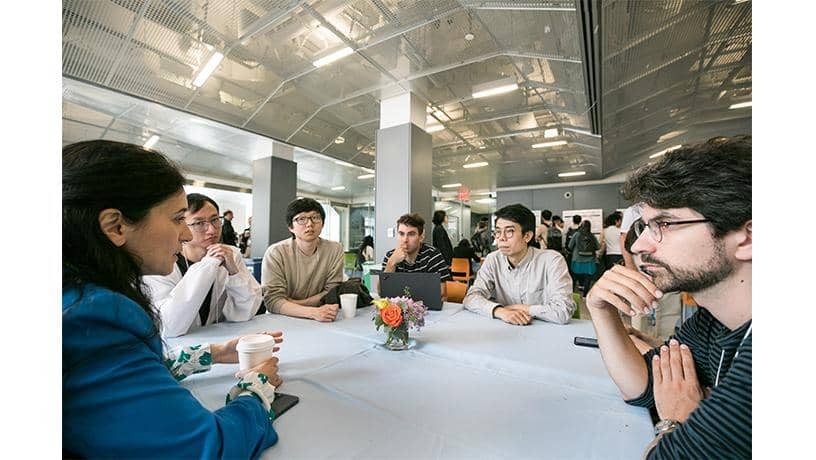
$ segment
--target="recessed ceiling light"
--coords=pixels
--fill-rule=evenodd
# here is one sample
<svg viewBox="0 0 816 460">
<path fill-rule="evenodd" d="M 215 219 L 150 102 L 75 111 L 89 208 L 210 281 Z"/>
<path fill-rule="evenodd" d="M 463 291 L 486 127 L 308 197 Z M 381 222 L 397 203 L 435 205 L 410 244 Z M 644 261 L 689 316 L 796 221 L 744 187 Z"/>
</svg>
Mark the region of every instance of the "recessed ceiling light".
<svg viewBox="0 0 816 460">
<path fill-rule="evenodd" d="M 475 37 L 473 33 L 469 32 L 465 34 L 464 38 L 468 41 L 472 41 Z"/>
<path fill-rule="evenodd" d="M 648 157 L 651 158 L 655 158 L 664 155 L 668 152 L 676 149 L 682 147 L 682 145 L 676 145 L 671 147 L 670 147 L 653 154 Z"/>
<path fill-rule="evenodd" d="M 197 87 L 201 87 L 210 76 L 213 72 L 218 66 L 224 57 L 222 53 L 216 51 L 210 58 L 207 63 L 203 66 L 198 75 L 194 80 L 192 84 Z"/>
<path fill-rule="evenodd" d="M 566 140 L 562 140 L 558 141 L 554 141 L 541 143 L 534 144 L 530 147 L 535 148 L 543 148 L 564 145 L 568 144 Z"/>
<path fill-rule="evenodd" d="M 341 144 L 345 142 L 345 138 L 341 136 L 339 136 L 335 138 L 334 143 L 337 144 Z"/>
<path fill-rule="evenodd" d="M 156 135 L 152 135 L 145 143 L 143 146 L 146 149 L 150 149 L 157 143 L 160 138 L 160 136 Z"/>
<path fill-rule="evenodd" d="M 375 177 L 375 174 L 365 174 L 357 177 L 359 179 L 367 179 Z"/>
<path fill-rule="evenodd" d="M 337 191 L 341 190 L 345 190 L 346 187 L 344 186 L 335 186 L 337 187 L 332 187 L 331 190 Z"/>
<path fill-rule="evenodd" d="M 442 188 L 454 188 L 458 187 L 462 185 L 461 183 L 454 183 L 450 184 L 446 184 L 442 185 Z"/>
<path fill-rule="evenodd" d="M 472 163 L 463 165 L 463 168 L 475 168 L 487 166 L 490 163 L 486 162 L 474 162 L 476 163 Z"/>
<path fill-rule="evenodd" d="M 340 59 L 344 57 L 354 53 L 353 49 L 349 47 L 345 47 L 313 62 L 313 65 L 318 68 L 324 66 Z"/>
<path fill-rule="evenodd" d="M 570 172 L 560 173 L 559 172 L 558 177 L 564 177 L 581 176 L 586 174 L 586 172 L 584 171 L 576 171 L 574 172 Z"/>
<path fill-rule="evenodd" d="M 748 101 L 746 102 L 734 104 L 729 106 L 729 109 L 737 109 L 741 108 L 752 107 L 752 101 Z"/>
</svg>

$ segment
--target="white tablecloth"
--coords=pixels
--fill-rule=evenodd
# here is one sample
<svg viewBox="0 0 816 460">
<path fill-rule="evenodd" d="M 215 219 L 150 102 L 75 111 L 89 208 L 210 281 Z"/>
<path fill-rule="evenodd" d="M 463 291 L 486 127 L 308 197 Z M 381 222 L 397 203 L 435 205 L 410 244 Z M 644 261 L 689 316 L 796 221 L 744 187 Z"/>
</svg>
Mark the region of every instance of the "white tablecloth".
<svg viewBox="0 0 816 460">
<path fill-rule="evenodd" d="M 590 321 L 576 321 L 564 326 L 538 321 L 527 327 L 513 326 L 462 310 L 461 305 L 446 303 L 442 312 L 429 312 L 424 330 L 412 334 L 418 345 L 409 351 L 392 352 L 381 348 L 385 333 L 375 331 L 371 316 L 373 306 L 358 310 L 357 317 L 328 324 L 276 315 L 261 315 L 249 322 L 216 324 L 183 337 L 166 340 L 170 346 L 220 341 L 251 332 L 284 330 L 284 341 L 278 354 L 283 384 L 279 391 L 300 396 L 300 403 L 273 423 L 281 439 L 264 453 L 264 458 L 292 459 L 353 458 L 581 458 L 639 458 L 652 437 L 652 425 L 647 410 L 626 405 L 606 372 L 597 349 L 577 347 L 572 344 L 573 336 L 595 336 Z M 211 372 L 195 375 L 182 382 L 205 406 L 213 410 L 223 406 L 226 393 L 235 382 L 236 365 L 215 365 Z"/>
</svg>

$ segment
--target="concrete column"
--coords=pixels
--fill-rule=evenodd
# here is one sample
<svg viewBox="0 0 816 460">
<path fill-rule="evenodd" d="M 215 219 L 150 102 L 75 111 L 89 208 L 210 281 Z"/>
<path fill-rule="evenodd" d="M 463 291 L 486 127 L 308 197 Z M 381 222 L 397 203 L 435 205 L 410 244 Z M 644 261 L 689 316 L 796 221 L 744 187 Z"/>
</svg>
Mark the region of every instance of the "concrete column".
<svg viewBox="0 0 816 460">
<path fill-rule="evenodd" d="M 375 236 L 376 261 L 381 262 L 387 251 L 396 247 L 396 221 L 401 215 L 411 212 L 418 212 L 426 220 L 425 231 L 426 242 L 430 242 L 433 226 L 431 220 L 433 213 L 432 182 L 432 151 L 431 136 L 424 131 L 426 115 L 426 104 L 414 94 L 406 93 L 381 101 L 380 129 L 376 133 L 376 147 Z"/>
<path fill-rule="evenodd" d="M 293 160 L 293 147 L 282 144 L 276 142 L 273 147 L 273 156 L 253 161 L 253 218 L 251 232 L 251 257 L 256 258 L 262 258 L 269 245 L 291 236 L 285 221 L 286 206 L 296 198 L 297 188 L 297 165 Z"/>
</svg>

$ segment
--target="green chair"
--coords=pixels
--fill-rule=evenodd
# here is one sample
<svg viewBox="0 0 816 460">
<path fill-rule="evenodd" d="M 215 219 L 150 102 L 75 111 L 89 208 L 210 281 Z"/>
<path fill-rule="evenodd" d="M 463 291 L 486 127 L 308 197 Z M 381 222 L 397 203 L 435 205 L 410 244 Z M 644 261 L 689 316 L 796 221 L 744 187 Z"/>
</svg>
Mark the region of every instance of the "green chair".
<svg viewBox="0 0 816 460">
<path fill-rule="evenodd" d="M 576 309 L 572 317 L 574 319 L 581 319 L 580 313 L 581 307 L 580 309 L 582 298 L 580 293 L 573 293 L 573 299 L 576 305 Z"/>
<path fill-rule="evenodd" d="M 348 277 L 354 277 L 358 269 L 357 263 L 358 259 L 357 253 L 353 251 L 348 251 L 344 253 L 344 268 Z"/>
</svg>

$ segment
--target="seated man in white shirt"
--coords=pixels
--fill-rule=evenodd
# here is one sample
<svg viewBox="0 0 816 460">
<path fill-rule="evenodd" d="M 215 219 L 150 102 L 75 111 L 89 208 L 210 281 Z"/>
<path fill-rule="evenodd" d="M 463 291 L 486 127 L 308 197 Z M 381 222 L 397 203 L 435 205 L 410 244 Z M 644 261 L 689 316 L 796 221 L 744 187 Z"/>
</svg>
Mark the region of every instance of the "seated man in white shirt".
<svg viewBox="0 0 816 460">
<path fill-rule="evenodd" d="M 498 250 L 491 253 L 485 258 L 478 272 L 474 283 L 463 300 L 464 307 L 472 312 L 500 319 L 513 325 L 528 325 L 534 318 L 566 325 L 576 309 L 572 296 L 572 283 L 565 260 L 561 254 L 553 250 L 539 249 L 528 245 L 535 235 L 535 216 L 529 209 L 519 204 L 504 206 L 496 212 L 495 237 Z"/>
<path fill-rule="evenodd" d="M 192 233 L 192 240 L 184 243 L 171 274 L 164 276 L 158 275 L 144 276 L 143 280 L 148 288 L 152 302 L 160 312 L 162 323 L 162 336 L 167 337 L 178 337 L 204 325 L 225 321 L 247 321 L 253 318 L 262 303 L 261 287 L 248 270 L 237 247 L 220 244 L 222 224 L 218 206 L 211 198 L 201 194 L 194 193 L 187 196 L 188 209 L 185 213 L 185 220 Z"/>
</svg>

